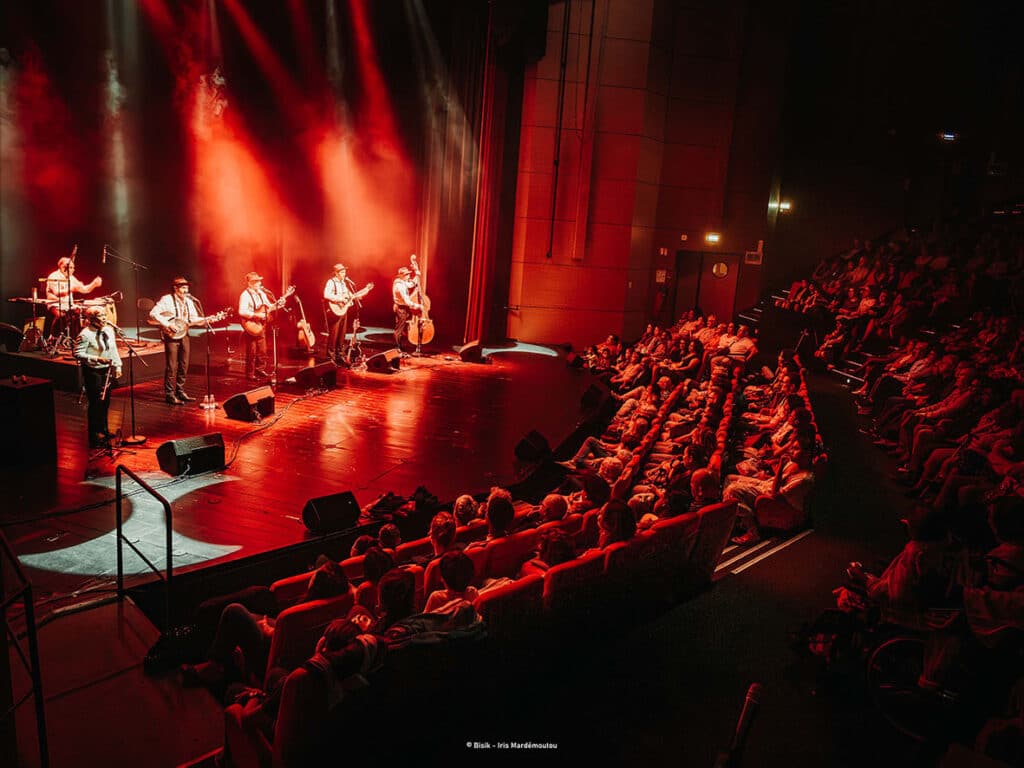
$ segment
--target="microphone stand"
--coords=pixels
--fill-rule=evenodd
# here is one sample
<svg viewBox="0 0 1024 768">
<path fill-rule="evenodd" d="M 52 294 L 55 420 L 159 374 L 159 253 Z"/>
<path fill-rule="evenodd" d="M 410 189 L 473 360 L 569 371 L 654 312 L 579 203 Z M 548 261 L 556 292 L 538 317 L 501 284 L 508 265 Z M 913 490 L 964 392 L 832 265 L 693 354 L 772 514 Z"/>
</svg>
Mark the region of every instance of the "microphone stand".
<svg viewBox="0 0 1024 768">
<path fill-rule="evenodd" d="M 217 404 L 212 393 L 211 374 L 211 349 L 212 343 L 210 336 L 215 335 L 215 332 L 207 317 L 205 310 L 200 301 L 194 297 L 191 298 L 198 304 L 203 317 L 207 318 L 204 324 L 206 331 L 204 338 L 206 349 L 205 355 L 206 377 L 207 390 L 199 407 L 204 410 L 214 410 L 218 408 Z"/>
<path fill-rule="evenodd" d="M 139 270 L 148 269 L 148 267 L 133 260 L 122 256 L 114 249 L 108 245 L 104 245 L 104 252 L 116 260 L 129 265 L 133 269 L 134 273 L 135 294 L 136 334 L 135 340 L 138 344 L 141 340 L 141 321 L 139 303 L 140 298 L 139 279 Z M 127 336 L 125 339 L 127 344 Z"/>
<path fill-rule="evenodd" d="M 362 304 L 357 291 L 355 291 L 355 283 L 351 279 L 346 277 L 346 282 L 354 297 L 355 317 L 352 318 L 352 334 L 348 346 L 345 353 L 345 357 L 350 367 L 354 367 L 362 362 L 362 357 L 361 348 L 358 341 L 358 334 L 360 327 L 360 312 L 362 308 Z M 355 357 L 352 356 L 354 351 Z"/>
<path fill-rule="evenodd" d="M 139 445 L 147 442 L 147 437 L 136 433 L 135 401 L 134 386 L 134 359 L 138 358 L 143 365 L 148 367 L 148 363 L 139 356 L 130 342 L 129 338 L 121 328 L 111 323 L 107 323 L 114 329 L 115 334 L 125 342 L 129 357 L 129 391 L 131 422 L 131 434 L 122 438 L 122 443 L 128 445 Z"/>
</svg>

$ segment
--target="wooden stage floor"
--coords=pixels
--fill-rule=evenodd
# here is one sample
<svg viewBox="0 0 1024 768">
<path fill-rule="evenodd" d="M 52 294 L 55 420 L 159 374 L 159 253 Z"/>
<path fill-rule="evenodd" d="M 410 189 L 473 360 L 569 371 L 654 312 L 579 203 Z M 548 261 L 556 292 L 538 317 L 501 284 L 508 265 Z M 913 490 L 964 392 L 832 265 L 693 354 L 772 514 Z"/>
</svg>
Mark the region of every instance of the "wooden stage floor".
<svg viewBox="0 0 1024 768">
<path fill-rule="evenodd" d="M 31 472 L 3 470 L 9 496 L 0 513 L 0 523 L 40 597 L 59 600 L 73 593 L 109 590 L 116 568 L 113 486 L 117 462 L 136 471 L 168 497 L 174 510 L 174 561 L 176 569 L 249 556 L 313 538 L 302 525 L 301 512 L 306 499 L 351 489 L 362 507 L 387 491 L 409 496 L 421 484 L 442 500 L 514 480 L 514 446 L 530 429 L 539 429 L 555 446 L 571 432 L 581 418 L 580 396 L 593 381 L 589 373 L 568 367 L 564 358 L 545 348 L 542 353 L 513 351 L 491 354 L 492 365 L 465 363 L 452 353 L 402 361 L 402 370 L 392 375 L 338 371 L 338 389 L 309 397 L 278 388 L 275 415 L 259 425 L 227 419 L 222 408 L 204 412 L 195 405 L 171 406 L 163 401 L 162 380 L 136 385 L 136 431 L 148 438 L 147 443 L 117 457 L 89 456 L 83 403 L 73 394 L 56 392 L 58 468 Z M 223 434 L 229 465 L 224 472 L 175 479 L 159 471 L 155 449 L 165 441 L 215 432 Z M 133 495 L 124 532 L 157 565 L 165 554 L 163 508 L 143 495 Z M 127 388 L 115 391 L 110 414 L 110 430 L 130 432 Z M 217 402 L 251 387 L 236 375 L 216 375 L 211 382 Z M 144 574 L 143 563 L 127 549 L 126 574 Z M 198 400 L 205 391 L 205 376 L 190 376 L 189 391 Z"/>
</svg>

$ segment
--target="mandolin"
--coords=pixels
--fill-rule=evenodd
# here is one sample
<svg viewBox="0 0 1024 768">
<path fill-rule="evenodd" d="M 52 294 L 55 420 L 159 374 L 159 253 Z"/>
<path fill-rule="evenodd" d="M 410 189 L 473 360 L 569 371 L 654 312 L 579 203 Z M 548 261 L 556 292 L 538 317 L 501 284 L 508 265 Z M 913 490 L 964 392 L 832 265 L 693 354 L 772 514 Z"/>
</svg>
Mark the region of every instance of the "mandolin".
<svg viewBox="0 0 1024 768">
<path fill-rule="evenodd" d="M 288 299 L 295 293 L 296 289 L 292 284 L 279 299 L 271 304 L 265 304 L 260 307 L 256 308 L 256 314 L 251 318 L 245 319 L 242 324 L 245 331 L 252 336 L 258 336 L 262 335 L 268 322 L 272 316 L 274 312 L 282 308 Z"/>
</svg>

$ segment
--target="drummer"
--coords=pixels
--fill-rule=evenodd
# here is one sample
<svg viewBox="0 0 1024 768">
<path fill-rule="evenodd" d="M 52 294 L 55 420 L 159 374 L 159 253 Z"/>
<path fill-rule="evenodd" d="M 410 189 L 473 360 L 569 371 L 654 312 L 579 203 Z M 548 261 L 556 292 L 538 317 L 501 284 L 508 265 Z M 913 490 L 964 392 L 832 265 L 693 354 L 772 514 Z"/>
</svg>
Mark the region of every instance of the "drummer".
<svg viewBox="0 0 1024 768">
<path fill-rule="evenodd" d="M 61 257 L 58 261 L 56 270 L 49 274 L 46 279 L 46 295 L 49 311 L 54 315 L 54 322 L 51 332 L 52 336 L 62 333 L 69 319 L 69 314 L 75 306 L 74 293 L 85 294 L 90 293 L 102 284 L 102 278 L 97 276 L 88 284 L 82 283 L 75 275 L 75 266 L 72 257 Z"/>
</svg>

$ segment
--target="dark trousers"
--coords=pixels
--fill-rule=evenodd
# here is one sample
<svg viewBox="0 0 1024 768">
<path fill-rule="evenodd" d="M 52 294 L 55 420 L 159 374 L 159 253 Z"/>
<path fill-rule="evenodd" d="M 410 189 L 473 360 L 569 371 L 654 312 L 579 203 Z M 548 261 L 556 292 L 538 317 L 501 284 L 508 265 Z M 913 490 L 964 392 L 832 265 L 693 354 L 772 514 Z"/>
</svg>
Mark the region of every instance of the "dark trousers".
<svg viewBox="0 0 1024 768">
<path fill-rule="evenodd" d="M 345 339 L 348 329 L 348 313 L 339 317 L 328 309 L 327 314 L 328 332 L 327 355 L 337 361 L 342 359 L 343 355 L 343 351 L 346 345 Z"/>
<path fill-rule="evenodd" d="M 175 395 L 176 391 L 183 393 L 189 364 L 190 352 L 190 343 L 188 333 L 182 339 L 176 340 L 164 339 L 165 355 L 165 366 L 164 385 L 165 395 L 169 397 Z"/>
<path fill-rule="evenodd" d="M 88 403 L 88 413 L 87 418 L 90 443 L 95 445 L 98 437 L 108 434 L 108 411 L 112 386 L 108 388 L 105 397 L 100 397 L 107 375 L 107 367 L 99 368 L 94 368 L 83 366 L 81 370 Z"/>
<path fill-rule="evenodd" d="M 246 344 L 245 351 L 247 376 L 251 378 L 256 375 L 256 371 L 265 372 L 267 353 L 267 346 L 266 335 L 265 332 L 255 336 L 246 333 Z"/>
<path fill-rule="evenodd" d="M 395 343 L 397 348 L 401 351 L 401 340 L 404 335 L 407 339 L 408 321 L 413 314 L 408 307 L 395 305 L 394 307 L 395 317 Z"/>
<path fill-rule="evenodd" d="M 262 680 L 264 673 L 270 648 L 270 637 L 263 633 L 259 625 L 259 616 L 252 613 L 239 603 L 232 603 L 224 608 L 209 653 L 209 658 L 226 666 L 231 664 L 235 648 L 240 648 L 245 658 L 246 670 Z"/>
</svg>

